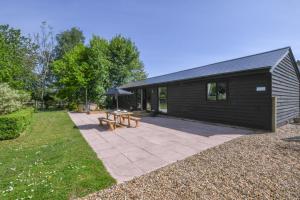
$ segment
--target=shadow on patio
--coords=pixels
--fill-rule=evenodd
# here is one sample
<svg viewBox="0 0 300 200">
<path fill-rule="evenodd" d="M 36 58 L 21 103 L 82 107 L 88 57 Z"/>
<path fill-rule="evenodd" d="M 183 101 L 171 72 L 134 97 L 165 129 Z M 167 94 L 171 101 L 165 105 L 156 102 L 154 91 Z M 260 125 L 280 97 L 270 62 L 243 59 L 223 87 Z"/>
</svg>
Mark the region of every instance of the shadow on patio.
<svg viewBox="0 0 300 200">
<path fill-rule="evenodd" d="M 249 129 L 240 127 L 237 127 L 221 124 L 205 122 L 193 120 L 177 118 L 173 117 L 168 117 L 162 116 L 164 117 L 143 117 L 142 120 L 142 124 L 144 123 L 166 128 L 171 129 L 182 132 L 208 137 L 215 135 L 231 135 L 250 134 L 254 133 L 254 130 Z"/>
<path fill-rule="evenodd" d="M 73 127 L 76 128 L 80 130 L 88 130 L 95 129 L 99 131 L 99 132 L 103 132 L 107 131 L 106 125 L 105 125 L 102 127 L 97 124 L 86 124 L 82 125 L 78 125 Z"/>
</svg>

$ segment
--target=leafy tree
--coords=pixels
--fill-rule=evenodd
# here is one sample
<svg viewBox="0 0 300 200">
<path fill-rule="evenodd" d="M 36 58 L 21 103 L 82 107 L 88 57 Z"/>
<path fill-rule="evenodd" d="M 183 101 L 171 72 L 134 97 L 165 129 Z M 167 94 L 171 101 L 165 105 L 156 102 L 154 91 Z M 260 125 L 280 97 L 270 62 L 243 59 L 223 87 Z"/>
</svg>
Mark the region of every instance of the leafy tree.
<svg viewBox="0 0 300 200">
<path fill-rule="evenodd" d="M 297 59 L 297 64 L 300 69 L 300 61 L 298 60 Z"/>
<path fill-rule="evenodd" d="M 144 70 L 144 66 L 139 57 L 139 52 L 135 44 L 131 40 L 120 35 L 116 35 L 110 42 L 109 49 L 109 54 L 110 66 L 109 71 L 110 81 L 112 86 L 119 86 L 125 83 L 132 81 L 138 80 L 145 79 L 147 75 Z"/>
<path fill-rule="evenodd" d="M 139 53 L 135 45 L 128 39 L 121 36 L 117 36 L 110 41 L 109 41 L 97 36 L 93 36 L 88 46 L 84 46 L 81 42 L 72 49 L 64 54 L 61 59 L 56 60 L 53 65 L 54 72 L 57 79 L 57 84 L 59 92 L 59 96 L 68 100 L 69 104 L 78 104 L 84 101 L 86 102 L 86 108 L 89 101 L 97 102 L 99 105 L 104 106 L 106 101 L 106 96 L 104 95 L 107 89 L 112 86 L 118 86 L 132 80 L 139 80 L 145 78 L 146 76 L 143 65 L 139 58 Z"/>
<path fill-rule="evenodd" d="M 85 38 L 82 31 L 79 29 L 75 27 L 74 27 L 69 30 L 64 31 L 56 35 L 57 46 L 55 48 L 56 59 L 58 59 L 62 58 L 63 55 L 72 49 L 78 44 L 83 44 L 85 39 Z"/>
<path fill-rule="evenodd" d="M 106 96 L 104 95 L 106 91 L 110 84 L 109 81 L 109 68 L 111 63 L 110 62 L 108 58 L 109 52 L 109 42 L 106 40 L 97 36 L 93 36 L 91 40 L 90 41 L 88 48 L 88 63 L 92 69 L 94 73 L 94 79 L 90 81 L 89 88 L 89 94 L 90 100 L 97 102 L 98 102 L 98 104 L 103 106 L 105 102 Z"/>
<path fill-rule="evenodd" d="M 10 28 L 9 25 L 0 25 L 0 82 L 6 82 L 15 89 L 31 90 L 35 81 L 35 74 L 33 73 L 36 61 L 36 56 L 35 52 L 36 46 L 32 43 L 31 39 L 21 35 L 21 31 L 18 29 Z"/>
<path fill-rule="evenodd" d="M 89 84 L 94 80 L 94 71 L 88 63 L 87 60 L 88 60 L 87 49 L 83 44 L 79 44 L 74 47 L 71 51 L 67 52 L 61 59 L 54 62 L 53 67 L 54 72 L 57 77 L 57 82 L 59 85 L 60 92 L 59 94 L 60 96 L 69 100 L 69 103 L 74 103 L 72 102 L 79 103 L 85 100 L 87 103 L 88 88 Z"/>
<path fill-rule="evenodd" d="M 25 92 L 12 89 L 7 83 L 0 83 L 0 115 L 10 113 L 18 110 L 23 107 L 23 105 L 29 101 L 30 100 L 30 96 L 29 94 Z"/>
</svg>

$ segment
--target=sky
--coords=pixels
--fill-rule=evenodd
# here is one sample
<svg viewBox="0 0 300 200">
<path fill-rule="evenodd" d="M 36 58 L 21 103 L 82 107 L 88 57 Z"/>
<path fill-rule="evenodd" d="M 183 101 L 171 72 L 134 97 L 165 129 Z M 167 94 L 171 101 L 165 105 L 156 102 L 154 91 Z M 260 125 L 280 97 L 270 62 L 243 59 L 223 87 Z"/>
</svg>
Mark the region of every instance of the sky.
<svg viewBox="0 0 300 200">
<path fill-rule="evenodd" d="M 48 0 L 25 0 L 0 0 L 0 24 L 8 24 L 15 28 L 20 28 L 25 35 L 37 33 L 43 20 L 53 27 L 55 34 L 73 27 L 78 27 L 83 31 L 87 41 L 94 35 L 98 35 L 110 40 L 115 35 L 120 34 L 134 41 L 140 52 L 140 57 L 144 64 L 149 77 L 160 75 L 199 66 L 283 47 L 291 46 L 296 59 L 300 59 L 300 0 L 294 0 L 214 0 L 127 0 Z"/>
</svg>

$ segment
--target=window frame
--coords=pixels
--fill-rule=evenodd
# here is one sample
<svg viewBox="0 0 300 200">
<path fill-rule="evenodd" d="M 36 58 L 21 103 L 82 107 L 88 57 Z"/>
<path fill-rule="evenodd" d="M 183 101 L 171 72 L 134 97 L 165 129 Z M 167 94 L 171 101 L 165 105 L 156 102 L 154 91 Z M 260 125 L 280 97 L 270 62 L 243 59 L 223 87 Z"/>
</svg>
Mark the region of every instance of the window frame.
<svg viewBox="0 0 300 200">
<path fill-rule="evenodd" d="M 227 80 L 221 80 L 215 81 L 217 80 L 213 80 L 211 81 L 207 81 L 206 84 L 206 92 L 205 90 L 206 94 L 206 101 L 209 102 L 227 102 L 229 98 L 229 89 L 228 85 L 229 85 Z M 208 84 L 210 84 L 211 83 L 215 83 L 216 85 L 217 90 L 216 93 L 216 100 L 208 99 Z M 224 83 L 226 84 L 225 88 L 226 86 L 226 99 L 219 99 L 219 97 L 218 88 L 220 83 Z"/>
</svg>

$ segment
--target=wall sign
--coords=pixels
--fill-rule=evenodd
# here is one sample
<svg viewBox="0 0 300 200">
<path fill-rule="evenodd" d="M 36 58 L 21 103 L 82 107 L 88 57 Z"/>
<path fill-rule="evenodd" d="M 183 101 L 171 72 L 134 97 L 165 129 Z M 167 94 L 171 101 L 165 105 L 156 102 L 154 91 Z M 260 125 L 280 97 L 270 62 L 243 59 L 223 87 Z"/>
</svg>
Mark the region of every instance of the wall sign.
<svg viewBox="0 0 300 200">
<path fill-rule="evenodd" d="M 262 92 L 266 91 L 266 87 L 264 86 L 257 86 L 256 89 L 257 92 Z"/>
</svg>

